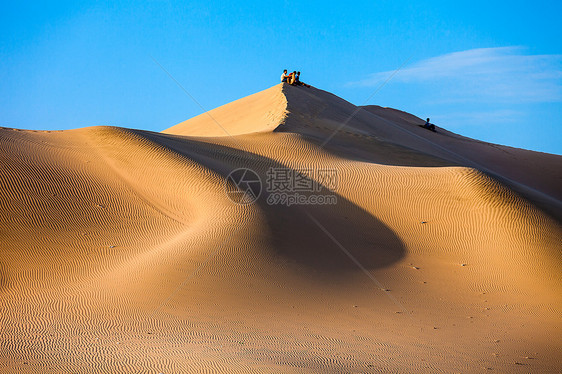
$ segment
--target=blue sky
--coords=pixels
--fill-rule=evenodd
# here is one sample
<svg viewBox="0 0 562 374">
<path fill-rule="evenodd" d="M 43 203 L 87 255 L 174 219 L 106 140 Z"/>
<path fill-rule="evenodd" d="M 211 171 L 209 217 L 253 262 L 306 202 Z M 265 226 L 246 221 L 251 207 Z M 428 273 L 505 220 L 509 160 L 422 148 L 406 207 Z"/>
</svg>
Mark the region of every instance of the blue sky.
<svg viewBox="0 0 562 374">
<path fill-rule="evenodd" d="M 158 131 L 201 113 L 202 109 L 171 80 L 154 60 L 160 64 L 207 110 L 275 85 L 283 68 L 302 71 L 304 81 L 331 92 L 357 105 L 374 104 L 393 107 L 410 112 L 463 135 L 491 142 L 562 155 L 562 29 L 559 25 L 562 3 L 554 1 L 411 1 L 302 2 L 278 1 L 213 2 L 196 0 L 187 2 L 155 1 L 55 1 L 3 1 L 0 6 L 0 126 L 40 130 L 67 129 L 98 125 L 112 125 Z M 402 65 L 401 69 L 385 84 L 386 80 Z"/>
</svg>

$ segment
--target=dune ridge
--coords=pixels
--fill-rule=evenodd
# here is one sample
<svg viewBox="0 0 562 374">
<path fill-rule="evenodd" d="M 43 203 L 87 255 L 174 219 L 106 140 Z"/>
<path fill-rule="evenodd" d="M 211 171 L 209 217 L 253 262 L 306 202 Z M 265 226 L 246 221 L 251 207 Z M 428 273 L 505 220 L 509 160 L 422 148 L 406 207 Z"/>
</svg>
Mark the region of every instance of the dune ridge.
<svg viewBox="0 0 562 374">
<path fill-rule="evenodd" d="M 359 107 L 320 89 L 278 85 L 178 124 L 160 133 L 115 127 L 96 127 L 54 132 L 0 128 L 0 221 L 2 244 L 0 263 L 1 345 L 0 372 L 310 372 L 478 372 L 488 369 L 504 372 L 559 372 L 560 326 L 561 205 L 562 157 L 479 142 L 439 129 L 437 135 L 417 127 L 421 120 L 404 112 L 373 106 Z M 324 187 L 315 170 L 337 170 L 336 204 L 288 206 L 267 203 L 271 192 L 264 190 L 255 204 L 235 205 L 226 194 L 228 173 L 242 167 L 256 171 L 265 187 L 270 168 L 297 170 Z"/>
</svg>

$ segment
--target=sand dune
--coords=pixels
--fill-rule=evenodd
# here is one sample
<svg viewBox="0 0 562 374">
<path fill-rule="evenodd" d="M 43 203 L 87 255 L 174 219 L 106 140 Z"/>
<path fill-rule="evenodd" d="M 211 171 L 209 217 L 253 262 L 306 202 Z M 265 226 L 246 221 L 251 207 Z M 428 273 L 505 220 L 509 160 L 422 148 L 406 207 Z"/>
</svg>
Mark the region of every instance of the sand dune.
<svg viewBox="0 0 562 374">
<path fill-rule="evenodd" d="M 560 349 L 562 291 L 560 280 L 562 229 L 562 157 L 475 141 L 438 128 L 438 134 L 419 128 L 421 119 L 400 111 L 373 106 L 359 108 L 323 90 L 278 85 L 179 124 L 159 133 L 114 127 L 97 127 L 51 132 L 0 128 L 0 240 L 1 344 L 0 373 L 117 372 L 176 373 L 189 372 L 483 372 L 561 372 Z M 326 196 L 335 196 L 337 204 L 272 205 L 274 194 L 266 188 L 270 170 L 299 171 Z M 239 167 L 254 170 L 262 181 L 261 196 L 252 204 L 234 204 L 226 191 L 237 191 L 226 176 Z M 321 177 L 320 170 L 337 172 L 337 185 Z"/>
</svg>

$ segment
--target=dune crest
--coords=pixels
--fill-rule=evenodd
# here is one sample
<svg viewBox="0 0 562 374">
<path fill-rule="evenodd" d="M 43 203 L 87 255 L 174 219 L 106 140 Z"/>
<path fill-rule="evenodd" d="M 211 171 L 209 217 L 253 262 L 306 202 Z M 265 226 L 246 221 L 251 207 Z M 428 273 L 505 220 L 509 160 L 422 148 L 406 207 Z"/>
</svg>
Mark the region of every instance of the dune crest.
<svg viewBox="0 0 562 374">
<path fill-rule="evenodd" d="M 228 136 L 233 136 L 258 132 L 263 132 L 272 131 L 281 124 L 285 116 L 286 103 L 286 99 L 282 92 L 282 85 L 277 85 L 265 90 L 230 103 L 207 112 L 164 130 L 163 133 L 190 136 L 209 136 L 213 137 Z"/>
<path fill-rule="evenodd" d="M 65 131 L 30 131 L 0 128 L 0 231 L 3 245 L 0 260 L 1 351 L 0 372 L 286 372 L 479 372 L 488 368 L 502 372 L 560 372 L 558 335 L 562 297 L 560 277 L 562 231 L 561 218 L 562 157 L 485 143 L 462 137 L 439 128 L 436 134 L 420 128 L 421 119 L 401 111 L 374 106 L 358 107 L 330 93 L 314 88 L 294 87 L 280 84 L 181 123 L 159 133 L 115 127 L 96 127 Z M 333 199 L 332 203 L 277 204 L 270 186 L 272 170 L 296 173 Z M 249 168 L 260 178 L 262 190 L 255 203 L 243 205 L 232 202 L 233 180 L 227 177 L 237 168 Z M 322 176 L 321 171 L 335 171 L 337 183 Z M 300 192 L 308 198 L 318 192 Z"/>
</svg>

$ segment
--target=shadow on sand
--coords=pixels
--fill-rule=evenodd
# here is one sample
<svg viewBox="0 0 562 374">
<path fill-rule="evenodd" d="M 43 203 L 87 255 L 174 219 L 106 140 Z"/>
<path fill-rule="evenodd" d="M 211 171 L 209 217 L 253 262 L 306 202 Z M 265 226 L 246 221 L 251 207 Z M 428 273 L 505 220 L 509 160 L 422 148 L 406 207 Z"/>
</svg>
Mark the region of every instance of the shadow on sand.
<svg viewBox="0 0 562 374">
<path fill-rule="evenodd" d="M 371 214 L 334 191 L 330 191 L 324 184 L 319 183 L 323 195 L 330 195 L 336 197 L 337 203 L 320 205 L 316 204 L 287 206 L 283 204 L 271 204 L 271 192 L 266 189 L 267 171 L 271 168 L 277 169 L 294 170 L 272 159 L 234 148 L 198 141 L 191 138 L 136 130 L 131 130 L 139 136 L 166 148 L 183 157 L 196 162 L 226 178 L 234 170 L 240 168 L 249 168 L 258 174 L 262 183 L 262 193 L 254 203 L 262 213 L 270 230 L 271 246 L 281 256 L 305 266 L 316 273 L 325 274 L 329 273 L 331 277 L 361 270 L 351 256 L 365 268 L 371 270 L 388 266 L 400 260 L 405 254 L 405 247 L 395 233 Z M 334 242 L 335 238 L 348 252 L 347 254 Z"/>
</svg>

